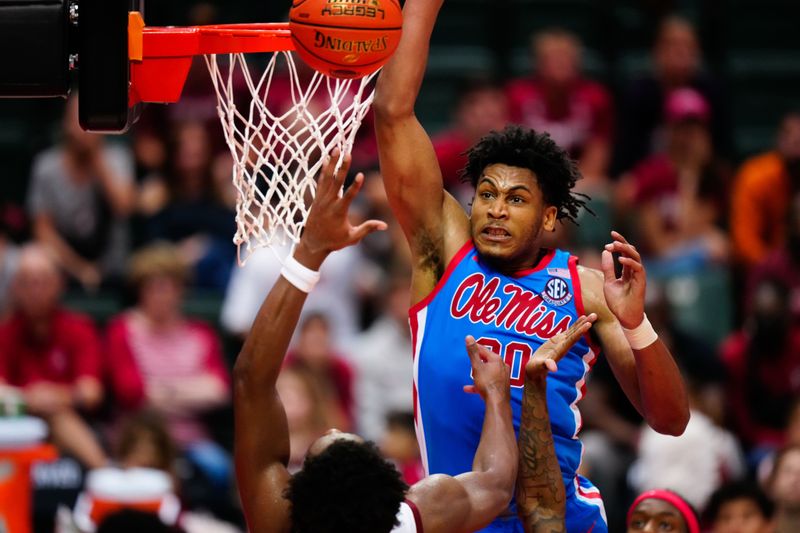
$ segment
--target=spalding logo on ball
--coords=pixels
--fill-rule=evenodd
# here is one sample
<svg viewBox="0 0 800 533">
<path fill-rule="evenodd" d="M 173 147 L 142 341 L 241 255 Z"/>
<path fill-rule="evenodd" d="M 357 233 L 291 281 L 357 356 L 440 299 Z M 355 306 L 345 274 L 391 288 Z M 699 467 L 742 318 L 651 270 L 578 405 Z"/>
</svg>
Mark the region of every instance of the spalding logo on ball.
<svg viewBox="0 0 800 533">
<path fill-rule="evenodd" d="M 289 25 L 297 53 L 305 63 L 316 70 L 333 77 L 342 78 L 359 78 L 373 73 L 386 63 L 399 43 L 402 27 L 402 12 L 398 0 L 295 0 L 291 9 Z"/>
</svg>

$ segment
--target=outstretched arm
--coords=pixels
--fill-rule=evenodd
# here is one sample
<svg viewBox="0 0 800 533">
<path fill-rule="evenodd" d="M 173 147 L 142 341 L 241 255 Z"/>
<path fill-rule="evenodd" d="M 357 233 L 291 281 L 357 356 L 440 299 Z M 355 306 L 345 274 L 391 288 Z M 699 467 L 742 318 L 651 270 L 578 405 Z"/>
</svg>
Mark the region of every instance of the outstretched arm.
<svg viewBox="0 0 800 533">
<path fill-rule="evenodd" d="M 448 261 L 469 238 L 469 226 L 467 217 L 460 205 L 444 191 L 441 171 L 430 139 L 414 114 L 414 108 L 426 68 L 431 33 L 443 0 L 407 0 L 403 12 L 403 34 L 397 50 L 380 75 L 373 104 L 381 170 L 390 204 L 404 232 L 412 250 L 414 270 L 412 289 L 412 300 L 419 301 L 431 291 L 442 274 Z"/>
<path fill-rule="evenodd" d="M 512 497 L 517 470 L 517 450 L 510 404 L 509 369 L 498 355 L 477 344 L 472 337 L 467 337 L 467 350 L 472 363 L 474 384 L 465 386 L 465 392 L 480 394 L 486 404 L 486 409 L 480 442 L 473 461 L 473 471 L 454 477 L 439 475 L 431 476 L 414 485 L 408 493 L 408 498 L 418 506 L 425 533 L 470 532 L 483 528 L 506 509 Z"/>
<path fill-rule="evenodd" d="M 289 436 L 285 411 L 274 386 L 307 295 L 281 276 L 264 301 L 236 363 L 234 371 L 235 453 L 236 474 L 245 515 L 251 530 L 261 532 L 284 532 L 289 530 L 289 507 L 282 495 L 290 477 L 285 467 L 289 456 Z M 333 176 L 333 163 L 329 161 L 321 174 L 315 199 L 308 218 L 303 236 L 294 253 L 295 260 L 305 267 L 316 271 L 330 252 L 354 244 L 371 231 L 385 228 L 385 223 L 369 220 L 355 228 L 347 220 L 348 207 L 363 182 L 363 175 L 358 175 L 355 182 L 340 199 L 338 195 L 349 166 L 348 159 L 338 174 Z"/>
<path fill-rule="evenodd" d="M 595 330 L 614 374 L 629 399 L 653 429 L 661 434 L 682 435 L 689 419 L 688 397 L 682 377 L 673 356 L 661 340 L 656 338 L 646 346 L 633 349 L 627 339 L 623 328 L 631 330 L 643 324 L 646 275 L 638 252 L 620 233 L 612 232 L 613 242 L 607 245 L 602 255 L 602 272 L 585 269 L 580 270 L 583 294 L 587 312 L 596 312 L 599 318 Z M 619 279 L 615 274 L 612 253 L 620 253 L 619 261 L 623 268 Z"/>
<path fill-rule="evenodd" d="M 540 347 L 526 365 L 526 375 L 519 435 L 519 469 L 516 487 L 516 497 L 518 512 L 526 533 L 556 533 L 565 531 L 565 490 L 560 467 L 556 456 L 548 410 L 546 394 L 547 373 L 557 370 L 557 363 L 580 338 L 587 333 L 597 316 L 593 314 L 582 317 L 566 331 L 553 337 Z"/>
</svg>

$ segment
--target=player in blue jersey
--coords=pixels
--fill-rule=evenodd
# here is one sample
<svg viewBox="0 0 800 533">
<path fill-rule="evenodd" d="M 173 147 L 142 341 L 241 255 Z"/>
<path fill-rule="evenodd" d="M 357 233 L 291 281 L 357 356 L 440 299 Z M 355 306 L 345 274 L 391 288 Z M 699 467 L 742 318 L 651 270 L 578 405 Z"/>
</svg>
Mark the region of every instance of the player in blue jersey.
<svg viewBox="0 0 800 533">
<path fill-rule="evenodd" d="M 474 373 L 474 385 L 466 378 L 464 390 L 486 406 L 479 445 L 469 470 L 459 476 L 435 475 L 426 478 L 408 488 L 395 468 L 381 457 L 375 445 L 353 435 L 331 430 L 311 445 L 301 471 L 292 476 L 286 469 L 290 445 L 285 410 L 276 389 L 276 380 L 306 297 L 317 279 L 319 266 L 332 251 L 356 243 L 369 232 L 386 227 L 381 221 L 368 221 L 354 228 L 347 220 L 348 207 L 364 179 L 360 174 L 347 192 L 339 196 L 349 163 L 335 176 L 330 162 L 323 171 L 303 236 L 260 309 L 251 332 L 237 360 L 235 370 L 235 457 L 238 486 L 249 528 L 255 533 L 464 533 L 488 525 L 510 500 L 517 472 L 517 449 L 511 416 L 509 370 L 501 358 L 467 336 L 466 355 L 462 342 L 445 348 L 467 360 Z M 527 367 L 532 386 L 526 388 L 526 405 L 530 406 L 519 435 L 524 458 L 535 458 L 535 469 L 520 464 L 531 487 L 527 493 L 536 501 L 521 504 L 532 527 L 544 527 L 563 520 L 563 498 L 539 498 L 536 487 L 560 476 L 549 432 L 544 376 L 556 368 L 571 346 L 589 330 L 596 316 L 581 317 L 568 331 L 556 336 L 537 350 Z"/>
<path fill-rule="evenodd" d="M 515 425 L 518 429 L 522 403 L 523 367 L 537 347 L 587 313 L 597 313 L 593 337 L 575 344 L 549 379 L 547 391 L 552 430 L 566 493 L 566 523 L 569 533 L 602 532 L 607 530 L 600 494 L 589 482 L 576 474 L 583 449 L 578 437 L 581 421 L 577 403 L 583 397 L 586 375 L 598 355 L 597 340 L 628 398 L 654 430 L 671 435 L 681 435 L 690 417 L 685 387 L 672 356 L 650 326 L 644 314 L 645 274 L 638 251 L 615 231 L 602 256 L 602 271 L 582 268 L 567 252 L 542 248 L 542 234 L 553 231 L 558 220 L 574 220 L 585 201 L 570 191 L 580 175 L 573 162 L 548 136 L 517 127 L 489 134 L 469 151 L 465 175 L 476 189 L 471 216 L 443 189 L 441 173 L 429 138 L 413 113 L 426 66 L 430 36 L 443 0 L 407 0 L 404 9 L 403 35 L 397 51 L 380 75 L 374 105 L 381 168 L 389 201 L 411 247 L 413 260 L 411 324 L 414 349 L 415 422 L 427 473 L 457 474 L 468 469 L 479 439 L 483 408 L 479 401 L 462 393 L 461 386 L 470 375 L 470 366 L 444 348 L 455 345 L 468 333 L 503 356 L 512 369 L 511 396 Z M 512 507 L 486 531 L 522 531 Z M 621 277 L 615 276 L 613 252 L 620 255 Z"/>
</svg>

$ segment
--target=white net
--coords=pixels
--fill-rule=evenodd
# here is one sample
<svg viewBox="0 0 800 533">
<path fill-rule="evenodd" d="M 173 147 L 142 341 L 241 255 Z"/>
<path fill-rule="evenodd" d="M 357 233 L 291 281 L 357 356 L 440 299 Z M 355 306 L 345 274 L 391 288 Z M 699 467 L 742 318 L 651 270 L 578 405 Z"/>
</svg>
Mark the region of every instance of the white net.
<svg viewBox="0 0 800 533">
<path fill-rule="evenodd" d="M 237 246 L 240 266 L 257 248 L 298 243 L 316 188 L 316 178 L 324 159 L 337 148 L 340 154 L 339 165 L 344 156 L 351 152 L 357 131 L 372 102 L 374 88 L 371 82 L 376 74 L 356 80 L 336 79 L 298 67 L 291 52 L 275 52 L 267 56 L 266 66 L 260 74 L 253 76 L 244 54 L 209 55 L 205 57 L 218 98 L 218 112 L 233 159 L 233 182 L 238 194 L 236 213 L 237 231 L 233 241 Z"/>
</svg>

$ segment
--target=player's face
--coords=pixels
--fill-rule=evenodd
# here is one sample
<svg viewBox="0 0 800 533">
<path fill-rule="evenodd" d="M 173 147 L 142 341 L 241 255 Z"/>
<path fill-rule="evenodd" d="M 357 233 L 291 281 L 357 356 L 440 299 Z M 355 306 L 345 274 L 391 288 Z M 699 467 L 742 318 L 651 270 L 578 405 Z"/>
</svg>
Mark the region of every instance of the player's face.
<svg viewBox="0 0 800 533">
<path fill-rule="evenodd" d="M 672 505 L 665 501 L 657 499 L 646 499 L 638 504 L 634 510 L 628 523 L 627 533 L 686 533 L 687 530 L 685 522 L 679 511 Z"/>
<path fill-rule="evenodd" d="M 335 442 L 342 440 L 346 440 L 361 443 L 365 441 L 362 438 L 354 434 L 342 432 L 336 429 L 330 429 L 321 437 L 314 442 L 309 448 L 307 455 L 311 457 L 318 455 L 324 451 L 329 446 Z"/>
<path fill-rule="evenodd" d="M 539 250 L 538 242 L 543 230 L 553 231 L 557 212 L 555 207 L 545 205 L 544 199 L 534 174 L 531 170 L 502 164 L 494 164 L 487 167 L 478 181 L 472 207 L 471 224 L 473 241 L 482 258 L 502 263 L 503 270 L 512 271 L 532 267 Z"/>
<path fill-rule="evenodd" d="M 717 518 L 714 523 L 712 529 L 712 533 L 766 533 L 770 528 L 770 523 L 764 516 L 756 503 L 749 499 L 743 498 L 728 502 L 721 506 Z"/>
</svg>

